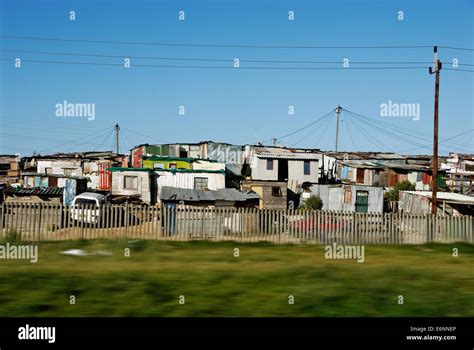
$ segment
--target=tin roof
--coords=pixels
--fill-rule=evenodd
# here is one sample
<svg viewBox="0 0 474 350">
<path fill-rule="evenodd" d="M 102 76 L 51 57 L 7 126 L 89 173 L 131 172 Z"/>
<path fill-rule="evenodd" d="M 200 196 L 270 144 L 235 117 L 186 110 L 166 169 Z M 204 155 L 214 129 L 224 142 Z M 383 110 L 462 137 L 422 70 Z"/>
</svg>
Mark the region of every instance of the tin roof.
<svg viewBox="0 0 474 350">
<path fill-rule="evenodd" d="M 175 188 L 176 187 L 163 186 L 160 191 L 160 200 L 187 201 L 245 201 L 251 199 L 258 199 L 260 198 L 258 194 L 251 191 L 247 192 L 243 192 L 233 188 L 225 188 L 212 191 L 207 191 L 191 189 Z"/>
<path fill-rule="evenodd" d="M 312 160 L 319 161 L 321 158 L 321 156 L 316 154 L 296 153 L 260 153 L 262 154 L 257 154 L 257 157 L 263 159 L 278 159 L 297 160 Z"/>
<path fill-rule="evenodd" d="M 264 159 L 277 159 L 300 160 L 320 160 L 322 157 L 322 155 L 318 153 L 297 151 L 295 150 L 285 148 L 273 147 L 252 147 L 250 151 L 259 158 Z"/>
<path fill-rule="evenodd" d="M 437 192 L 437 201 L 443 201 L 453 203 L 474 205 L 474 196 L 470 196 L 462 194 L 457 193 L 443 192 Z M 421 196 L 432 199 L 432 191 L 399 191 L 401 192 Z"/>
<path fill-rule="evenodd" d="M 3 193 L 9 195 L 15 195 L 26 196 L 30 195 L 51 196 L 62 196 L 64 188 L 50 187 L 34 187 L 30 188 L 9 186 L 4 189 Z"/>
<path fill-rule="evenodd" d="M 38 173 L 34 172 L 22 172 L 21 175 L 22 176 L 48 177 L 61 178 L 66 178 L 80 180 L 82 179 L 89 180 L 89 178 L 85 176 L 75 176 L 71 175 L 55 174 Z"/>
</svg>

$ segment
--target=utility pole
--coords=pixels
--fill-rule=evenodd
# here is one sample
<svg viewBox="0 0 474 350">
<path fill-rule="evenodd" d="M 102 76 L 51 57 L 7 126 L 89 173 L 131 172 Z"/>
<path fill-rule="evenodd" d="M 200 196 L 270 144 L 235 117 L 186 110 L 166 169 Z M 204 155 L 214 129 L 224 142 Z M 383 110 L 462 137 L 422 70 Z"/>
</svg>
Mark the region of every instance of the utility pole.
<svg viewBox="0 0 474 350">
<path fill-rule="evenodd" d="M 336 134 L 335 145 L 335 149 L 336 153 L 338 151 L 339 135 L 339 119 L 340 113 L 342 109 L 340 106 L 341 105 L 338 105 L 335 110 L 336 114 Z"/>
<path fill-rule="evenodd" d="M 429 68 L 429 74 L 435 74 L 435 87 L 434 110 L 434 126 L 433 149 L 432 172 L 432 180 L 431 185 L 432 191 L 432 195 L 431 214 L 437 214 L 437 197 L 438 185 L 437 181 L 438 173 L 438 115 L 439 93 L 439 75 L 442 68 L 442 63 L 437 57 L 437 46 L 434 46 L 434 67 Z"/>
<path fill-rule="evenodd" d="M 117 122 L 115 126 L 116 138 L 116 154 L 119 154 L 119 135 L 120 127 L 118 123 Z"/>
</svg>

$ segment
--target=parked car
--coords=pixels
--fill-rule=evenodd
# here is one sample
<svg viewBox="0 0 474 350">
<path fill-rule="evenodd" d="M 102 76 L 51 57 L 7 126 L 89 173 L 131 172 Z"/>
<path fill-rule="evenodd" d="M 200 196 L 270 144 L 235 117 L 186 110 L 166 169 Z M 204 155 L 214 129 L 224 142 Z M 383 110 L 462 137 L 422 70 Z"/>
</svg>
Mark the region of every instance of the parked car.
<svg viewBox="0 0 474 350">
<path fill-rule="evenodd" d="M 91 224 L 95 224 L 99 222 L 101 211 L 100 207 L 103 205 L 108 203 L 108 200 L 106 196 L 102 194 L 89 192 L 85 192 L 75 197 L 72 202 L 70 211 L 71 219 L 78 222 L 82 222 Z"/>
</svg>

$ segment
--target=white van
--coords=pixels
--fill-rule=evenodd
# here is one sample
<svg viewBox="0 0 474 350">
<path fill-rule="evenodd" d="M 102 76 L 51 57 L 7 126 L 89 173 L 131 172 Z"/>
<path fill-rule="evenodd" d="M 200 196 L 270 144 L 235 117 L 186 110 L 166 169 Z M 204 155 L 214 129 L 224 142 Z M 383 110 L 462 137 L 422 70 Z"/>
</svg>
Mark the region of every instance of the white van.
<svg viewBox="0 0 474 350">
<path fill-rule="evenodd" d="M 94 224 L 98 223 L 100 218 L 100 210 L 99 208 L 103 205 L 108 203 L 107 197 L 101 194 L 89 192 L 86 192 L 79 195 L 74 198 L 71 204 L 71 209 L 70 214 L 72 219 L 76 221 Z"/>
</svg>

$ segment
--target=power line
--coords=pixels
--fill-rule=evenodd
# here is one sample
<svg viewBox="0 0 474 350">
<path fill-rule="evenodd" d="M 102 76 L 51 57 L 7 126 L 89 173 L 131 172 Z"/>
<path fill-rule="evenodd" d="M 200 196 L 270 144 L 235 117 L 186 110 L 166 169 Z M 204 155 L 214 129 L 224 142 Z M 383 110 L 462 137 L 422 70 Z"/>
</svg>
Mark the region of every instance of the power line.
<svg viewBox="0 0 474 350">
<path fill-rule="evenodd" d="M 88 135 L 90 136 L 86 138 L 88 138 L 92 136 L 94 137 L 86 142 L 90 142 L 92 144 L 99 144 L 101 139 L 110 131 L 110 128 L 107 128 L 96 134 L 94 136 L 92 135 Z M 67 149 L 65 150 L 68 151 L 69 151 L 75 148 L 77 146 L 73 146 Z M 85 145 L 84 143 L 80 145 Z"/>
<path fill-rule="evenodd" d="M 334 110 L 331 110 L 330 112 L 326 114 L 314 121 L 292 132 L 287 134 L 280 137 L 277 137 L 276 140 L 280 140 L 287 137 L 295 134 L 317 123 L 326 117 L 334 113 Z M 263 143 L 265 143 L 264 141 Z"/>
<path fill-rule="evenodd" d="M 73 52 L 43 51 L 22 50 L 4 49 L 0 49 L 0 52 L 9 52 L 48 55 L 70 56 L 87 57 L 114 58 L 129 58 L 138 59 L 161 60 L 192 61 L 215 62 L 233 62 L 234 57 L 225 59 L 213 58 L 199 58 L 177 57 L 147 56 L 120 55 L 100 54 L 93 54 Z M 247 59 L 239 58 L 240 62 L 261 63 L 273 63 L 296 64 L 339 64 L 343 63 L 341 60 L 337 61 L 291 60 L 273 60 L 265 59 L 261 60 L 255 59 Z M 426 64 L 430 64 L 433 62 L 423 61 L 350 61 L 350 64 Z M 470 64 L 458 63 L 459 65 L 474 66 L 474 64 Z M 451 64 L 451 62 L 442 62 L 447 64 Z"/>
<path fill-rule="evenodd" d="M 447 68 L 443 67 L 443 69 L 447 70 L 452 71 L 467 72 L 474 73 L 474 70 L 461 69 L 455 68 Z"/>
<path fill-rule="evenodd" d="M 18 50 L 0 49 L 0 51 L 7 52 L 31 53 L 35 54 L 54 55 L 75 56 L 92 57 L 115 58 L 127 58 L 142 59 L 165 60 L 171 60 L 194 61 L 200 61 L 223 62 L 232 62 L 233 58 L 231 59 L 222 59 L 200 58 L 188 58 L 168 57 L 146 56 L 119 55 L 92 54 L 79 53 L 67 52 L 60 52 L 40 51 Z"/>
<path fill-rule="evenodd" d="M 82 144 L 86 144 L 83 142 L 85 142 L 84 140 L 99 134 L 101 134 L 107 131 L 109 129 L 107 128 L 108 129 L 104 129 L 97 131 L 85 136 L 81 136 Z M 70 140 L 66 142 L 47 149 L 44 151 L 47 152 L 53 149 L 57 148 L 70 144 Z M 67 151 L 70 149 L 66 150 Z"/>
<path fill-rule="evenodd" d="M 439 141 L 439 143 L 443 143 L 449 140 L 465 135 L 474 131 L 474 128 L 453 136 L 452 137 L 444 139 Z M 399 152 L 401 153 L 404 152 L 407 152 L 419 149 L 430 147 L 433 145 L 429 144 L 427 145 L 415 148 L 403 150 Z"/>
<path fill-rule="evenodd" d="M 318 124 L 324 120 L 332 115 L 332 113 L 328 114 L 324 117 L 320 119 L 316 122 L 315 123 L 308 133 L 306 134 L 300 139 L 295 143 L 290 146 L 291 147 L 293 147 L 297 145 L 308 137 L 316 131 L 316 129 L 320 127 Z"/>
<path fill-rule="evenodd" d="M 153 46 L 189 47 L 225 48 L 241 48 L 264 49 L 409 49 L 430 48 L 434 45 L 372 45 L 358 46 L 354 45 L 348 46 L 325 46 L 303 45 L 259 45 L 223 44 L 207 44 L 199 43 L 201 44 L 180 43 L 158 42 L 123 41 L 101 40 L 79 39 L 72 39 L 43 37 L 21 36 L 5 35 L 1 35 L 0 38 L 20 40 L 56 41 L 59 42 L 76 42 L 85 43 L 108 44 L 134 45 Z"/>
<path fill-rule="evenodd" d="M 415 142 L 385 129 L 381 126 L 377 125 L 378 124 L 365 118 L 361 118 L 357 121 L 363 122 L 367 125 L 372 128 L 380 131 L 385 134 L 394 138 L 395 139 L 399 139 L 403 140 L 407 143 L 414 144 L 412 145 L 420 146 L 420 143 Z M 414 136 L 405 132 L 399 131 L 397 131 L 401 134 L 405 136 Z M 350 111 L 346 110 L 346 112 L 354 117 L 354 120 L 358 118 L 355 118 Z M 396 131 L 398 130 L 393 130 Z"/>
<path fill-rule="evenodd" d="M 321 143 L 322 140 L 325 135 L 327 135 L 326 132 L 330 124 L 330 120 L 328 120 L 323 130 L 322 128 L 321 131 L 322 129 L 321 136 L 317 141 L 316 139 L 315 148 L 318 148 Z"/>
<path fill-rule="evenodd" d="M 354 150 L 356 150 L 356 148 L 351 132 L 350 133 L 349 121 L 350 118 L 344 118 L 344 120 L 341 119 L 341 122 L 344 122 L 345 120 L 344 126 L 345 124 L 345 128 L 348 134 L 352 145 Z M 344 113 L 344 110 L 343 111 Z"/>
<path fill-rule="evenodd" d="M 249 66 L 247 67 L 243 66 L 238 67 L 230 66 L 201 66 L 179 65 L 163 65 L 141 64 L 131 64 L 130 67 L 157 68 L 167 68 L 200 69 L 219 69 L 242 70 L 393 70 L 416 69 L 427 69 L 427 66 L 416 66 L 372 67 L 263 67 Z M 52 61 L 38 60 L 22 59 L 22 62 L 36 63 L 55 64 L 87 65 L 96 66 L 109 66 L 124 67 L 124 64 L 114 63 L 86 62 L 68 61 Z M 1 58 L 2 61 L 10 61 L 14 62 L 15 59 L 11 58 Z"/>
<path fill-rule="evenodd" d="M 167 143 L 172 143 L 168 141 L 163 139 L 152 136 L 146 135 L 130 129 L 128 128 L 123 128 L 123 129 L 135 134 L 139 136 L 145 137 L 150 140 L 155 140 Z"/>
<path fill-rule="evenodd" d="M 361 114 L 360 113 L 356 113 L 346 109 L 342 109 L 348 113 L 363 119 L 372 124 L 378 125 L 378 126 L 389 129 L 404 136 L 412 137 L 427 142 L 431 142 L 428 134 L 422 132 L 399 126 L 395 126 L 375 119 Z M 464 145 L 455 141 L 452 141 L 453 145 L 457 143 L 461 146 Z M 424 137 L 420 137 L 420 135 L 423 136 Z"/>
<path fill-rule="evenodd" d="M 108 144 L 107 143 L 107 141 L 114 132 L 115 130 L 115 126 L 109 133 L 107 137 L 104 139 L 103 144 L 104 145 Z M 96 151 L 98 146 L 101 144 L 97 143 L 96 147 L 94 147 L 93 151 Z M 113 151 L 113 148 L 112 149 Z"/>
<path fill-rule="evenodd" d="M 353 121 L 354 123 L 361 132 L 377 147 L 380 147 L 383 151 L 383 149 L 387 149 L 385 145 L 381 143 L 370 135 L 363 127 L 359 125 L 356 119 L 354 117 Z"/>
<path fill-rule="evenodd" d="M 468 48 L 458 47 L 446 46 L 442 46 L 438 45 L 438 48 L 440 48 L 454 50 L 459 50 L 470 51 L 474 51 L 474 48 Z"/>
<path fill-rule="evenodd" d="M 5 133 L 0 133 L 0 135 L 5 136 L 3 137 L 9 138 L 27 140 L 34 139 L 47 141 L 52 142 L 65 142 L 79 144 L 79 145 L 86 144 L 92 144 L 88 142 L 86 143 L 80 142 L 69 140 L 70 141 L 50 138 L 39 137 L 35 136 L 21 135 Z M 101 145 L 106 145 L 104 144 L 98 144 Z"/>
</svg>

